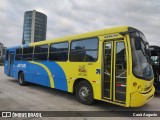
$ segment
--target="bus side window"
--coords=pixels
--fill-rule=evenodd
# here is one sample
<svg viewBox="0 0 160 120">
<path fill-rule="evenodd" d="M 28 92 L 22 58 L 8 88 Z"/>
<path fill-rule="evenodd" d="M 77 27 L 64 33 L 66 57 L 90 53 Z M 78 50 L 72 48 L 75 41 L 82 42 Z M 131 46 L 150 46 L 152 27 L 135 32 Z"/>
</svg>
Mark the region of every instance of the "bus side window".
<svg viewBox="0 0 160 120">
<path fill-rule="evenodd" d="M 22 56 L 22 48 L 18 48 L 20 49 L 16 49 L 16 55 L 15 60 L 21 60 Z"/>
<path fill-rule="evenodd" d="M 22 60 L 26 60 L 27 61 L 32 60 L 33 51 L 33 47 L 26 47 L 28 48 L 23 48 L 23 51 Z"/>
<path fill-rule="evenodd" d="M 87 39 L 72 41 L 71 44 L 70 59 L 70 61 L 77 62 L 93 62 L 97 60 L 98 58 L 98 39 L 96 38 L 89 38 L 91 39 Z"/>
<path fill-rule="evenodd" d="M 54 61 L 67 61 L 68 59 L 68 50 L 69 46 L 68 42 L 63 42 L 61 43 L 57 43 L 51 44 L 49 54 L 49 60 Z"/>
<path fill-rule="evenodd" d="M 49 46 L 47 45 L 43 45 L 39 46 L 35 46 L 34 55 L 34 60 L 48 60 L 48 50 Z"/>
</svg>

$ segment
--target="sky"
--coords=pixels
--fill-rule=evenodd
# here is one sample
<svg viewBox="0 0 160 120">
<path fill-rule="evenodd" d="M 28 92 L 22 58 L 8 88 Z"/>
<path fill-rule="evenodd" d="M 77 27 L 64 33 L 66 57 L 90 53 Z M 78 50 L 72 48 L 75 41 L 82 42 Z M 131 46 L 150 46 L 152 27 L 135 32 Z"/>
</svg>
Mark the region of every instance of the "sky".
<svg viewBox="0 0 160 120">
<path fill-rule="evenodd" d="M 47 39 L 52 39 L 65 36 L 82 33 L 88 32 L 101 29 L 127 25 L 127 26 L 131 26 L 138 29 L 144 33 L 146 37 L 147 41 L 148 41 L 152 44 L 160 44 L 160 0 L 0 0 L 0 42 L 4 44 L 4 46 L 9 47 L 22 44 L 23 23 L 24 17 L 24 12 L 31 10 L 36 10 L 43 13 L 47 15 Z"/>
</svg>

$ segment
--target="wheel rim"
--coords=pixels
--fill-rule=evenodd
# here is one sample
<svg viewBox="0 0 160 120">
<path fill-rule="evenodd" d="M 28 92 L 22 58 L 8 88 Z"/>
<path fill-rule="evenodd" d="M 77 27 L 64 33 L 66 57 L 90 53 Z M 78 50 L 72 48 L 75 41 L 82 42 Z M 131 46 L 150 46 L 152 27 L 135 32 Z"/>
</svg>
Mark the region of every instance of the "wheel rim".
<svg viewBox="0 0 160 120">
<path fill-rule="evenodd" d="M 84 100 L 87 100 L 89 96 L 89 91 L 88 87 L 84 86 L 80 88 L 79 93 L 80 98 Z"/>
</svg>

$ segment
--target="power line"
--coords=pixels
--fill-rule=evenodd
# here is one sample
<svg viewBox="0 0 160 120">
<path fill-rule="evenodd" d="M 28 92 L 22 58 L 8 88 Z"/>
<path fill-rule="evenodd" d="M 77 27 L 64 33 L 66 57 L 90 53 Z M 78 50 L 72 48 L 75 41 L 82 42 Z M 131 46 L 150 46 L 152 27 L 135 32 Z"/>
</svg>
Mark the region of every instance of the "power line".
<svg viewBox="0 0 160 120">
<path fill-rule="evenodd" d="M 58 13 L 58 17 L 56 17 L 56 19 L 55 23 L 57 23 L 57 24 L 61 22 L 61 16 L 64 14 L 65 8 L 66 10 L 69 4 L 70 0 L 67 0 L 67 2 L 64 7 L 60 13 Z"/>
<path fill-rule="evenodd" d="M 55 18 L 55 23 L 57 24 L 61 24 L 62 21 L 61 18 L 64 14 L 65 11 L 68 7 L 69 3 L 71 3 L 71 0 L 66 0 L 67 2 L 60 13 L 58 13 L 58 17 Z M 85 27 L 86 28 L 82 28 L 85 29 L 87 31 L 91 31 Z M 82 5 L 83 7 L 83 2 Z M 53 26 L 52 28 L 54 29 Z"/>
</svg>

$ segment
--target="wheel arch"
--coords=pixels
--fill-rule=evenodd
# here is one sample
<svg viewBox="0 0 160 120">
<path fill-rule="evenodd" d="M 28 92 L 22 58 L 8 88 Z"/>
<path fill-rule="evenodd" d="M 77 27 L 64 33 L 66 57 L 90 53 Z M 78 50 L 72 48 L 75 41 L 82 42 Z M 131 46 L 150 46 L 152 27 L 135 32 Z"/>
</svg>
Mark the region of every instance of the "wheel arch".
<svg viewBox="0 0 160 120">
<path fill-rule="evenodd" d="M 75 93 L 76 88 L 79 82 L 80 83 L 82 81 L 86 81 L 87 82 L 91 85 L 92 89 L 93 92 L 93 87 L 90 81 L 84 78 L 79 78 L 75 80 L 73 86 L 73 93 Z"/>
<path fill-rule="evenodd" d="M 24 74 L 25 73 L 21 70 L 18 71 L 18 76 L 19 78 L 19 74 L 22 73 Z"/>
</svg>

